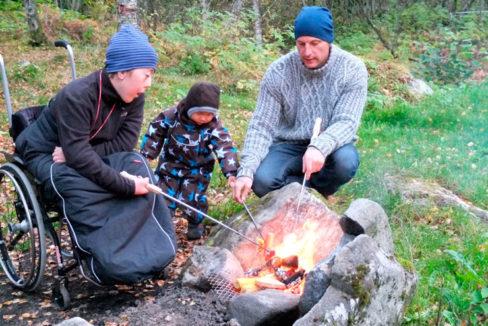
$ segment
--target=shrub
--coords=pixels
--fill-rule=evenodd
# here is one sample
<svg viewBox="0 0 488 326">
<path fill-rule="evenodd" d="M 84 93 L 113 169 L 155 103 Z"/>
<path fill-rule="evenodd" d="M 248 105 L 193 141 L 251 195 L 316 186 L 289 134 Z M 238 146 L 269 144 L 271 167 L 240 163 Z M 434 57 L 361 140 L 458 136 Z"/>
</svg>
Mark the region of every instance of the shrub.
<svg viewBox="0 0 488 326">
<path fill-rule="evenodd" d="M 93 42 L 100 41 L 99 37 L 100 33 L 100 26 L 95 20 L 87 18 L 79 12 L 70 10 L 63 10 L 51 5 L 39 5 L 39 14 L 43 30 L 50 42 L 62 38 L 67 38 L 68 40 L 77 41 L 87 44 Z"/>
<path fill-rule="evenodd" d="M 269 64 L 279 55 L 279 47 L 284 43 L 267 44 L 260 47 L 255 44 L 253 37 L 247 31 L 252 30 L 251 13 L 245 13 L 238 19 L 227 14 L 211 12 L 207 19 L 203 20 L 200 13 L 193 9 L 189 9 L 183 16 L 182 20 L 171 24 L 163 31 L 155 34 L 158 39 L 157 45 L 163 54 L 160 61 L 163 67 L 174 69 L 179 73 L 187 75 L 208 75 L 212 79 L 219 83 L 221 87 L 236 91 L 252 91 L 256 89 L 256 84 Z"/>
</svg>

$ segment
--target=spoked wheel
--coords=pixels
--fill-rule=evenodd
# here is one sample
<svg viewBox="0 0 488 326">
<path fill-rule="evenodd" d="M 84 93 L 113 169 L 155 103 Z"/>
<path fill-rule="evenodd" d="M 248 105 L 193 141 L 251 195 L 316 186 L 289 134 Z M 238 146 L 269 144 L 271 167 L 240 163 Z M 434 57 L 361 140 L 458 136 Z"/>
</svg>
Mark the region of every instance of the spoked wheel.
<svg viewBox="0 0 488 326">
<path fill-rule="evenodd" d="M 0 167 L 0 260 L 0 264 L 8 278 L 14 286 L 24 291 L 32 291 L 36 289 L 43 277 L 46 261 L 46 247 L 45 234 L 42 213 L 34 191 L 25 173 L 16 165 L 8 163 Z"/>
</svg>

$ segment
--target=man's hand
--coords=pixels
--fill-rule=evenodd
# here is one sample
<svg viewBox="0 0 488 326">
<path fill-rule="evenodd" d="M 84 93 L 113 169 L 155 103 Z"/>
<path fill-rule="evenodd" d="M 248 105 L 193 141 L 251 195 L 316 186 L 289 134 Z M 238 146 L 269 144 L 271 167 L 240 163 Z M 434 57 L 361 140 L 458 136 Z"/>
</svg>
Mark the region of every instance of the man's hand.
<svg viewBox="0 0 488 326">
<path fill-rule="evenodd" d="M 243 203 L 247 197 L 251 189 L 252 183 L 252 179 L 248 177 L 242 176 L 238 178 L 237 178 L 235 182 L 234 181 L 233 192 L 233 196 L 236 201 L 240 203 Z"/>
<path fill-rule="evenodd" d="M 137 195 L 144 195 L 148 193 L 149 191 L 147 187 L 149 183 L 149 178 L 145 177 L 137 176 L 130 174 L 123 170 L 120 174 L 124 177 L 134 181 L 135 185 L 135 190 L 134 194 Z"/>
<path fill-rule="evenodd" d="M 236 177 L 234 176 L 229 176 L 227 182 L 228 182 L 228 186 L 233 189 L 236 181 Z"/>
<path fill-rule="evenodd" d="M 56 146 L 52 154 L 52 156 L 54 163 L 65 163 L 66 161 L 64 154 L 64 153 L 61 147 L 58 147 Z"/>
<path fill-rule="evenodd" d="M 305 179 L 309 181 L 311 174 L 320 171 L 323 167 L 325 163 L 325 157 L 317 148 L 313 147 L 308 147 L 303 157 L 303 166 L 302 171 L 305 175 Z"/>
</svg>

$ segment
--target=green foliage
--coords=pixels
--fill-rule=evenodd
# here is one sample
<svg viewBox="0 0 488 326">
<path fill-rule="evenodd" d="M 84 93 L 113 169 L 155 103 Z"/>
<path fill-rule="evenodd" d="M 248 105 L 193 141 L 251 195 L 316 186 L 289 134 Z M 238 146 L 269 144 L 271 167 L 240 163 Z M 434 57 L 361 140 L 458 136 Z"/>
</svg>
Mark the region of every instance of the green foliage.
<svg viewBox="0 0 488 326">
<path fill-rule="evenodd" d="M 435 47 L 431 46 L 427 46 L 425 51 L 419 58 L 423 69 L 422 74 L 427 80 L 447 84 L 452 84 L 466 79 L 471 76 L 475 69 L 480 68 L 480 63 L 474 59 L 473 47 L 470 40 L 462 40 L 457 42 L 448 39 L 438 43 Z"/>
<path fill-rule="evenodd" d="M 439 6 L 432 8 L 432 6 L 422 2 L 416 2 L 402 10 L 399 14 L 399 18 L 402 29 L 412 35 L 416 35 L 433 30 L 437 27 L 448 24 L 450 16 L 448 10 Z"/>
<path fill-rule="evenodd" d="M 23 12 L 23 7 L 22 2 L 8 0 L 4 1 L 0 1 L 0 13 L 1 17 L 0 22 L 0 41 L 3 41 L 12 38 L 16 39 L 19 38 L 18 31 L 21 30 L 27 29 Z"/>
<path fill-rule="evenodd" d="M 39 82 L 42 77 L 42 72 L 40 68 L 40 67 L 35 64 L 31 63 L 26 63 L 28 64 L 15 64 L 12 70 L 12 79 L 18 81 L 22 81 L 31 83 L 38 82 Z"/>
<path fill-rule="evenodd" d="M 471 76 L 475 70 L 480 68 L 487 62 L 488 54 L 487 46 L 488 32 L 488 28 L 480 28 L 480 26 L 488 26 L 488 17 L 481 15 L 466 15 L 459 18 L 453 17 L 449 26 L 441 27 L 433 31 L 425 41 L 421 41 L 414 43 L 416 53 L 419 57 L 419 64 L 416 69 L 424 78 L 442 84 L 455 84 L 460 82 Z"/>
<path fill-rule="evenodd" d="M 441 288 L 442 297 L 448 306 L 442 313 L 443 317 L 452 325 L 456 325 L 463 320 L 468 321 L 472 325 L 481 325 L 483 320 L 488 322 L 488 289 L 486 280 L 474 270 L 472 262 L 460 252 L 453 250 L 444 250 L 457 263 L 451 266 L 450 273 L 454 273 L 454 284 Z M 468 253 L 478 259 L 481 264 L 488 258 L 478 251 L 475 247 L 473 251 Z M 476 288 L 472 293 L 466 292 L 470 288 Z M 488 234 L 485 234 L 485 240 L 488 241 Z"/>
<path fill-rule="evenodd" d="M 348 35 L 343 38 L 336 40 L 342 48 L 355 54 L 359 55 L 363 55 L 368 53 L 372 50 L 374 45 L 375 45 L 376 41 L 372 36 L 364 33 L 360 31 Z"/>
<path fill-rule="evenodd" d="M 270 44 L 261 48 L 255 44 L 253 37 L 249 35 L 248 31 L 252 22 L 250 14 L 243 14 L 238 20 L 230 15 L 213 12 L 209 13 L 209 17 L 203 20 L 200 12 L 190 8 L 183 16 L 182 20 L 171 24 L 162 32 L 157 34 L 161 41 L 161 51 L 166 55 L 162 57 L 161 63 L 166 67 L 176 69 L 175 73 L 181 73 L 187 75 L 207 75 L 211 78 L 218 81 L 221 87 L 232 90 L 249 92 L 256 89 L 257 81 L 267 65 L 278 55 L 278 45 Z"/>
</svg>

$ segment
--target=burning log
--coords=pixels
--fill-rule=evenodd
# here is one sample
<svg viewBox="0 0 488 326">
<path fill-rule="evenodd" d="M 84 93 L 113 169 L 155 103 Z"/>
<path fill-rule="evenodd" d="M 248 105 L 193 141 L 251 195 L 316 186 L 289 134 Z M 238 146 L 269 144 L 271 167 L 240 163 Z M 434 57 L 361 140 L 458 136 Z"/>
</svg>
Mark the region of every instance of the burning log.
<svg viewBox="0 0 488 326">
<path fill-rule="evenodd" d="M 256 284 L 256 278 L 253 278 L 245 277 L 243 278 L 237 278 L 235 284 L 236 289 L 241 293 L 254 292 L 258 290 L 259 289 Z"/>
<path fill-rule="evenodd" d="M 282 263 L 281 266 L 283 266 L 293 268 L 298 268 L 299 264 L 297 255 L 293 255 L 282 259 Z"/>
<path fill-rule="evenodd" d="M 260 278 L 256 279 L 255 284 L 260 288 L 283 290 L 285 290 L 287 286 L 283 283 L 270 276 L 271 274 Z"/>
<path fill-rule="evenodd" d="M 305 273 L 305 270 L 301 268 L 296 271 L 290 276 L 282 281 L 287 287 L 292 287 L 295 283 L 297 281 L 301 281 Z"/>
<path fill-rule="evenodd" d="M 295 272 L 295 269 L 290 269 L 278 268 L 276 269 L 275 270 L 275 275 L 278 280 L 283 281 L 286 279 L 287 279 L 292 276 Z"/>
</svg>

